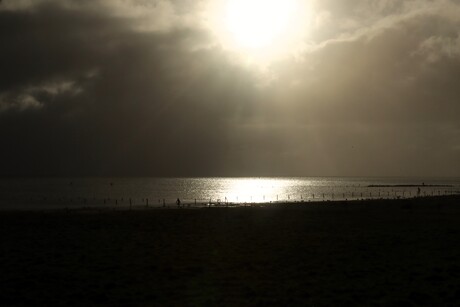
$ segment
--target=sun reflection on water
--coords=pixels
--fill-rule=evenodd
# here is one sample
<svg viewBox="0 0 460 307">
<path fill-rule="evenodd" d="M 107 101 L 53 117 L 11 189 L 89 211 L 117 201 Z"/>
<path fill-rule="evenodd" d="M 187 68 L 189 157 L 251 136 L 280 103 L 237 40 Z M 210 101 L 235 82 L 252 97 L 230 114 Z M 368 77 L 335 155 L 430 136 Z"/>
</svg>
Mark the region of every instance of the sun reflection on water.
<svg viewBox="0 0 460 307">
<path fill-rule="evenodd" d="M 223 199 L 224 201 L 241 203 L 250 202 L 262 203 L 263 202 L 273 202 L 281 199 L 281 197 L 285 195 L 290 181 L 284 179 L 268 178 L 239 178 L 237 179 L 230 179 L 225 182 L 224 194 Z"/>
</svg>

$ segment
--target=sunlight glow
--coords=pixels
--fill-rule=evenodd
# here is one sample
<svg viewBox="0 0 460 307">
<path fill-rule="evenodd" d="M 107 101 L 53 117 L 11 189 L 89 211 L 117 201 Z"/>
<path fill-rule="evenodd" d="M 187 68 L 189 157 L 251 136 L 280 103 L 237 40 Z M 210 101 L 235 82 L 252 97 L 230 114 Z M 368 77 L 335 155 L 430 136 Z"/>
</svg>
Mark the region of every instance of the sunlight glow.
<svg viewBox="0 0 460 307">
<path fill-rule="evenodd" d="M 244 62 L 263 66 L 287 56 L 294 55 L 303 48 L 303 43 L 309 30 L 312 10 L 310 1 L 302 0 L 222 0 L 218 1 L 210 1 L 209 6 L 206 10 L 206 24 L 224 50 L 229 51 L 239 56 Z"/>
<path fill-rule="evenodd" d="M 255 48 L 261 48 L 269 45 L 273 43 L 277 36 L 282 35 L 288 30 L 289 21 L 296 8 L 294 0 L 234 0 L 227 3 L 226 25 L 228 29 L 233 35 L 237 43 L 244 47 Z"/>
</svg>

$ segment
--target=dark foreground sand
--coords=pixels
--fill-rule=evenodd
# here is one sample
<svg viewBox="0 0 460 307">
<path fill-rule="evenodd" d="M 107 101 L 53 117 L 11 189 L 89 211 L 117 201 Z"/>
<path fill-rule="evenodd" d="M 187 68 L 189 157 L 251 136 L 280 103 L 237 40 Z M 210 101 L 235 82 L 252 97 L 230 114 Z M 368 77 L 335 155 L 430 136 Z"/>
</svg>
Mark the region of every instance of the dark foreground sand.
<svg viewBox="0 0 460 307">
<path fill-rule="evenodd" d="M 434 306 L 460 306 L 460 197 L 427 198 L 429 199 L 293 205 L 283 205 L 273 208 L 156 209 L 137 211 L 92 210 L 29 212 L 0 212 L 0 305 L 219 305 L 291 305 L 334 306 L 354 305 L 399 306 L 423 305 Z"/>
</svg>

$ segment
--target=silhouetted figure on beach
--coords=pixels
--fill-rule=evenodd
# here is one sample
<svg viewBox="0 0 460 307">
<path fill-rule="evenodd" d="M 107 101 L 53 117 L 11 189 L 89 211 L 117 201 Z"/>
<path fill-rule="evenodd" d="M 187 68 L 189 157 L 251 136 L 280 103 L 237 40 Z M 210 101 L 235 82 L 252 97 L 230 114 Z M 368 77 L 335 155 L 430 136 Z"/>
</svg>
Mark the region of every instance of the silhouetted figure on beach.
<svg viewBox="0 0 460 307">
<path fill-rule="evenodd" d="M 421 190 L 419 186 L 417 189 L 417 196 L 420 196 L 421 192 Z"/>
<path fill-rule="evenodd" d="M 176 203 L 179 209 L 181 206 L 181 202 L 179 198 L 177 198 Z"/>
</svg>

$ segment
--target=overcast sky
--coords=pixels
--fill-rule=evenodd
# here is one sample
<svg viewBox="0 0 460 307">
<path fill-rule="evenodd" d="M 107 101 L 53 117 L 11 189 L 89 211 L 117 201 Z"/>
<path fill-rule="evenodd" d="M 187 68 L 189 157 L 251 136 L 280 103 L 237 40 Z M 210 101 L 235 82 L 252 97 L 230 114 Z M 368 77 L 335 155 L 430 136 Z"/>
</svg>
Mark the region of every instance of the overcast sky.
<svg viewBox="0 0 460 307">
<path fill-rule="evenodd" d="M 274 58 L 258 63 L 257 57 L 225 42 L 215 21 L 219 19 L 207 1 L 162 0 L 0 0 L 0 175 L 119 176 L 460 176 L 460 0 L 312 0 L 308 2 L 309 11 L 295 40 Z"/>
</svg>

